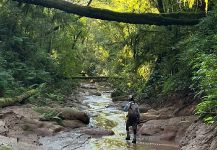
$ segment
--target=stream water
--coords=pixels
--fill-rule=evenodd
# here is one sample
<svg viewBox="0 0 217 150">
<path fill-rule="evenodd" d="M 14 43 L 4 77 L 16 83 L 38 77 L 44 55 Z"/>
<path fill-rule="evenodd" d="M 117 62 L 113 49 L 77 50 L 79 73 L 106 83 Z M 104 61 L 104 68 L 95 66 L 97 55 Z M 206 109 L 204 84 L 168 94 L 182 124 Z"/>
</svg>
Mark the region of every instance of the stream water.
<svg viewBox="0 0 217 150">
<path fill-rule="evenodd" d="M 101 96 L 95 96 L 93 95 L 85 96 L 85 100 L 83 101 L 85 105 L 89 106 L 89 113 L 91 114 L 91 118 L 89 126 L 102 128 L 109 129 L 113 130 L 115 134 L 111 136 L 105 136 L 98 138 L 91 138 L 78 132 L 72 131 L 70 132 L 60 133 L 52 137 L 45 137 L 40 140 L 43 145 L 50 150 L 75 150 L 73 149 L 80 150 L 178 150 L 178 147 L 176 145 L 168 144 L 163 144 L 151 143 L 146 141 L 138 136 L 137 140 L 137 144 L 132 144 L 131 141 L 126 141 L 125 138 L 126 134 L 125 127 L 125 115 L 127 115 L 123 111 L 118 109 L 113 103 L 110 97 L 110 93 L 104 91 Z"/>
<path fill-rule="evenodd" d="M 90 125 L 98 127 L 102 127 L 104 128 L 113 130 L 115 134 L 111 136 L 105 136 L 101 138 L 92 138 L 89 143 L 85 145 L 85 149 L 90 150 L 132 150 L 178 150 L 177 146 L 175 145 L 170 144 L 166 144 L 148 143 L 140 139 L 143 139 L 139 137 L 138 136 L 137 144 L 132 144 L 131 141 L 126 141 L 125 138 L 126 134 L 125 125 L 126 115 L 123 111 L 118 109 L 114 106 L 112 101 L 110 97 L 110 93 L 102 93 L 102 96 L 86 96 L 86 100 L 83 102 L 86 103 L 90 108 L 90 113 L 94 115 L 91 117 L 91 121 Z"/>
</svg>

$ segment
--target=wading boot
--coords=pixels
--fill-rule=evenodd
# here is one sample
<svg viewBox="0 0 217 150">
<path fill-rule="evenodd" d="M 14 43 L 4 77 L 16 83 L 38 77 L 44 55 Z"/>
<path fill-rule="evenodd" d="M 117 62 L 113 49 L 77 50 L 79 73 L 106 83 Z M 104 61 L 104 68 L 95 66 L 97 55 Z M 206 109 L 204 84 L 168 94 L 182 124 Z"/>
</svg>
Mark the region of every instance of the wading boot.
<svg viewBox="0 0 217 150">
<path fill-rule="evenodd" d="M 132 143 L 135 143 L 136 145 L 136 134 L 134 134 L 134 137 Z"/>
<path fill-rule="evenodd" d="M 127 137 L 124 139 L 129 140 L 130 140 L 130 134 L 128 130 L 127 133 Z"/>
</svg>

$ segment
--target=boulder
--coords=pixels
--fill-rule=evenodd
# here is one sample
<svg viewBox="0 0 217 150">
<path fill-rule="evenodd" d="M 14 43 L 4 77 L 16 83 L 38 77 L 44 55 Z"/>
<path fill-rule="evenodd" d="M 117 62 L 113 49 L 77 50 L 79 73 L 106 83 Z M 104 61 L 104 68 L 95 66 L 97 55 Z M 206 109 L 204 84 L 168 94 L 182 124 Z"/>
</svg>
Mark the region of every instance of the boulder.
<svg viewBox="0 0 217 150">
<path fill-rule="evenodd" d="M 140 114 L 141 113 L 145 113 L 152 108 L 151 107 L 151 106 L 147 104 L 143 104 L 139 105 Z"/>
<path fill-rule="evenodd" d="M 161 126 L 155 125 L 144 125 L 146 126 L 142 126 L 139 131 L 140 134 L 149 136 L 157 134 L 163 131 L 163 128 L 159 127 Z"/>
<path fill-rule="evenodd" d="M 57 116 L 61 118 L 64 120 L 78 120 L 86 124 L 90 123 L 89 122 L 89 118 L 90 119 L 88 115 L 86 114 L 88 113 L 83 112 L 73 108 L 68 107 L 62 108 L 56 108 L 44 107 L 41 107 L 37 108 L 37 111 L 41 113 L 57 112 L 55 113 L 59 115 Z"/>
<path fill-rule="evenodd" d="M 147 113 L 146 112 L 145 119 L 146 121 L 139 130 L 139 134 L 152 137 L 157 137 L 159 141 L 160 140 L 172 141 L 176 142 L 181 139 L 184 135 L 185 131 L 196 119 L 196 117 L 194 116 L 192 116 L 178 117 L 166 119 L 158 119 L 161 116 L 159 115 L 151 115 Z M 155 118 L 156 118 L 155 120 L 151 120 Z"/>
<path fill-rule="evenodd" d="M 159 115 L 152 114 L 148 113 L 141 113 L 140 116 L 140 122 L 144 123 L 145 122 L 146 122 L 150 120 L 157 120 L 159 117 Z"/>
<path fill-rule="evenodd" d="M 92 84 L 81 84 L 80 88 L 87 89 L 97 89 L 96 85 Z"/>
<path fill-rule="evenodd" d="M 20 125 L 21 127 L 24 131 L 30 131 L 37 134 L 38 135 L 42 136 L 51 135 L 54 133 L 59 132 L 65 129 L 62 126 L 58 125 L 53 122 L 43 122 L 35 120 L 33 120 L 26 118 L 22 118 L 19 123 L 19 127 Z"/>
<path fill-rule="evenodd" d="M 164 117 L 163 120 L 164 118 L 166 119 L 167 118 L 169 118 L 173 117 L 174 110 L 177 109 L 173 106 L 169 106 L 171 107 L 167 107 L 157 110 L 159 111 L 157 111 L 159 115 L 160 113 L 160 116 Z M 166 116 L 168 117 L 165 118 L 165 115 Z"/>
<path fill-rule="evenodd" d="M 157 110 L 153 109 L 150 109 L 146 112 L 153 115 L 159 115 L 159 112 Z"/>
<path fill-rule="evenodd" d="M 148 135 L 150 136 L 154 135 L 158 134 L 157 135 L 161 134 L 164 130 L 165 127 L 163 126 L 167 125 L 167 120 L 150 120 L 148 121 L 142 125 L 143 126 L 139 129 L 139 133 L 142 135 Z"/>
<path fill-rule="evenodd" d="M 89 95 L 101 96 L 102 95 L 101 92 L 94 90 L 90 91 L 89 90 Z"/>
</svg>

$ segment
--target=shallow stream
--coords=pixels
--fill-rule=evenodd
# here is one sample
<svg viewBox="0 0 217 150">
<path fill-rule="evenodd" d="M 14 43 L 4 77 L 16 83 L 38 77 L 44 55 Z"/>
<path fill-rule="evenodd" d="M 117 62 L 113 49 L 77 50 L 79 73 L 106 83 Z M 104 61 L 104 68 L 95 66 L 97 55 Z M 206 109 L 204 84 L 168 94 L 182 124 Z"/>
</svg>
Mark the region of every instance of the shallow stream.
<svg viewBox="0 0 217 150">
<path fill-rule="evenodd" d="M 86 135 L 79 133 L 79 129 L 78 131 L 63 132 L 51 137 L 45 137 L 39 140 L 47 148 L 45 149 L 54 150 L 111 150 L 178 150 L 177 146 L 172 144 L 164 143 L 159 144 L 155 143 L 146 142 L 143 137 L 142 139 L 139 135 L 137 139 L 137 144 L 132 144 L 131 141 L 126 141 L 125 138 L 126 134 L 125 127 L 125 112 L 116 108 L 110 97 L 110 92 L 102 92 L 102 96 L 97 96 L 91 95 L 85 96 L 85 100 L 83 102 L 85 106 L 86 104 L 89 108 L 88 112 L 90 113 L 91 117 L 89 127 L 98 127 L 113 130 L 115 134 L 111 136 L 105 136 L 98 138 L 91 138 Z"/>
<path fill-rule="evenodd" d="M 90 113 L 93 114 L 91 118 L 91 122 L 90 125 L 93 126 L 102 127 L 104 128 L 113 130 L 115 134 L 112 136 L 105 136 L 101 138 L 92 138 L 89 143 L 85 144 L 85 149 L 90 150 L 178 150 L 178 149 L 176 145 L 168 144 L 163 144 L 151 143 L 145 142 L 139 135 L 137 139 L 137 144 L 132 144 L 131 141 L 126 141 L 125 138 L 126 134 L 125 127 L 125 119 L 126 113 L 121 110 L 117 109 L 113 103 L 110 97 L 110 93 L 102 93 L 102 96 L 86 96 L 86 100 L 84 100 L 84 104 L 85 102 L 90 108 Z"/>
</svg>

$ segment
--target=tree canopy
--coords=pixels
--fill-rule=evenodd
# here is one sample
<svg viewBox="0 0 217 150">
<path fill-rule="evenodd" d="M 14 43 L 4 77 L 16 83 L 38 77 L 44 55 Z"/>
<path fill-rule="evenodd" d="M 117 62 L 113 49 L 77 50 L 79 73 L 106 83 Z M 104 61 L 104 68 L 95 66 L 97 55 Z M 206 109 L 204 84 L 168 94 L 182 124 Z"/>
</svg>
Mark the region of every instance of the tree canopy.
<svg viewBox="0 0 217 150">
<path fill-rule="evenodd" d="M 70 93 L 71 89 L 80 82 L 72 77 L 81 76 L 81 71 L 90 76 L 112 76 L 114 80 L 109 80 L 110 85 L 120 93 L 134 92 L 139 101 L 151 104 L 161 105 L 172 99 L 174 95 L 184 103 L 182 104 L 200 103 L 196 110 L 197 114 L 208 123 L 212 123 L 216 120 L 217 92 L 217 83 L 216 76 L 217 68 L 216 64 L 217 52 L 217 42 L 216 44 L 217 31 L 215 27 L 217 22 L 216 2 L 209 2 L 209 5 L 205 5 L 201 0 L 196 1 L 179 0 L 158 0 L 154 1 L 144 0 L 95 0 L 91 1 L 79 0 L 70 1 L 54 0 L 16 0 L 12 1 L 4 0 L 0 0 L 0 97 L 13 97 L 25 91 L 37 86 L 40 90 L 39 94 L 30 101 L 37 105 L 49 105 L 54 101 L 60 103 L 64 103 L 64 97 Z M 205 16 L 206 7 L 210 8 Z M 124 80 L 115 80 L 115 78 L 124 78 Z M 113 21 L 104 21 L 99 19 L 111 20 Z M 71 13 L 78 14 L 73 16 Z M 93 19 L 87 17 L 99 18 Z"/>
<path fill-rule="evenodd" d="M 174 13 L 170 14 L 170 13 L 165 14 L 147 13 L 140 13 L 142 14 L 134 13 L 125 13 L 115 12 L 110 10 L 97 8 L 93 8 L 88 6 L 80 6 L 76 4 L 74 4 L 68 1 L 60 0 L 15 0 L 13 1 L 21 2 L 38 5 L 50 8 L 53 8 L 65 11 L 65 12 L 70 13 L 76 14 L 80 16 L 83 16 L 98 19 L 112 21 L 122 22 L 126 23 L 139 24 L 161 25 L 193 25 L 198 24 L 200 20 L 199 18 L 205 17 L 204 13 L 184 13 L 178 12 L 180 13 Z M 183 19 L 175 18 L 179 17 Z"/>
</svg>

